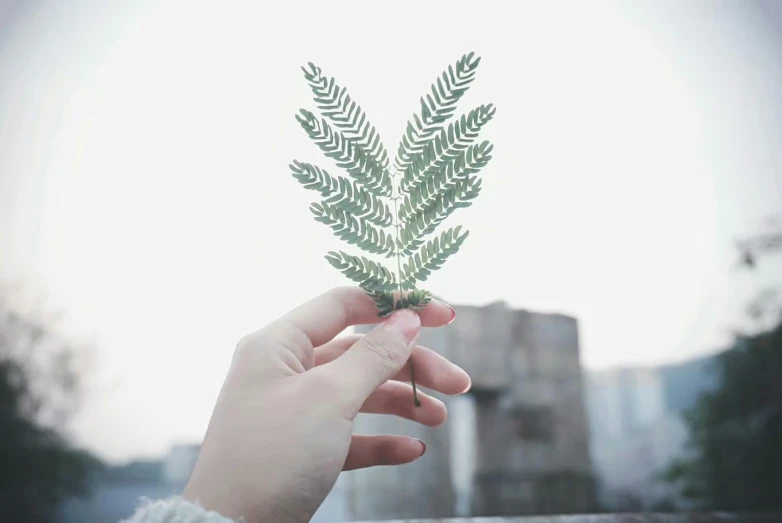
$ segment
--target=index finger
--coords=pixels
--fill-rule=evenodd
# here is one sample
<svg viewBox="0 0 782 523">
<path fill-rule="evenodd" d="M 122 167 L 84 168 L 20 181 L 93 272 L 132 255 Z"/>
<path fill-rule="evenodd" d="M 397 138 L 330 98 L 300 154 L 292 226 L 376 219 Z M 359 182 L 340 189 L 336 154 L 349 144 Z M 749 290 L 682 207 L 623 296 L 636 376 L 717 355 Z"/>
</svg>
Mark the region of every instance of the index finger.
<svg viewBox="0 0 782 523">
<path fill-rule="evenodd" d="M 349 326 L 376 324 L 383 320 L 378 315 L 377 308 L 373 301 L 361 288 L 344 286 L 332 289 L 303 304 L 289 312 L 277 321 L 286 323 L 296 327 L 309 338 L 313 347 L 317 347 L 331 340 Z M 455 310 L 444 303 L 433 299 L 419 314 L 422 326 L 429 327 L 443 326 L 451 322 L 455 316 Z"/>
</svg>

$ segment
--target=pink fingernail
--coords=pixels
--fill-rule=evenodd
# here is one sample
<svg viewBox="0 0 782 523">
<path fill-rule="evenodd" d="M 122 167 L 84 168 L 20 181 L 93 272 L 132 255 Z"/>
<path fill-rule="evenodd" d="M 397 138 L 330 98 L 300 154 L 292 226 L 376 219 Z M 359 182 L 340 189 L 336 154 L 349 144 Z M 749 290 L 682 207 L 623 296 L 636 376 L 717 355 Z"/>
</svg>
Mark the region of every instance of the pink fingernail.
<svg viewBox="0 0 782 523">
<path fill-rule="evenodd" d="M 454 308 L 447 304 L 439 300 L 435 300 L 441 304 L 445 307 L 449 309 L 451 315 L 450 319 L 447 324 L 449 324 L 453 322 L 455 318 L 456 314 L 456 312 Z"/>
<path fill-rule="evenodd" d="M 422 457 L 425 453 L 427 448 L 425 443 L 421 440 L 420 439 L 416 439 L 420 444 L 421 442 L 422 450 L 421 455 Z"/>
<path fill-rule="evenodd" d="M 421 326 L 420 319 L 417 313 L 409 309 L 403 309 L 393 313 L 385 324 L 385 328 L 401 333 L 407 343 L 411 343 L 415 339 L 419 332 Z"/>
<path fill-rule="evenodd" d="M 465 394 L 466 393 L 471 389 L 472 385 L 471 379 L 468 385 L 465 389 L 461 394 Z"/>
</svg>

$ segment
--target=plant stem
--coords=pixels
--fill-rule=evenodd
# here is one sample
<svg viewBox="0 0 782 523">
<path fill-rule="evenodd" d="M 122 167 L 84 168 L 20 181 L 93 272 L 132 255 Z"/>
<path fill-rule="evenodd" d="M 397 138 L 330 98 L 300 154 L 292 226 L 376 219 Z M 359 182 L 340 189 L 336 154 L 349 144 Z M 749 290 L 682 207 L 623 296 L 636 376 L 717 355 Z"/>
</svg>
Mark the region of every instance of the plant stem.
<svg viewBox="0 0 782 523">
<path fill-rule="evenodd" d="M 400 229 L 401 225 L 399 221 L 397 201 L 401 198 L 398 193 L 398 189 L 396 177 L 399 173 L 395 170 L 392 186 L 392 199 L 394 202 L 394 216 L 396 235 L 395 249 L 396 253 L 399 287 L 399 299 L 403 299 L 403 292 L 404 288 L 403 281 L 403 274 L 401 268 L 401 258 L 402 254 L 399 247 L 400 239 Z M 418 396 L 415 380 L 414 364 L 412 354 L 409 359 L 411 381 L 413 392 L 413 398 L 415 407 L 420 407 L 421 403 Z"/>
<path fill-rule="evenodd" d="M 415 381 L 415 375 L 412 354 L 409 361 L 410 363 L 411 383 L 412 383 L 414 403 L 415 407 L 420 407 L 421 403 L 418 396 Z"/>
</svg>

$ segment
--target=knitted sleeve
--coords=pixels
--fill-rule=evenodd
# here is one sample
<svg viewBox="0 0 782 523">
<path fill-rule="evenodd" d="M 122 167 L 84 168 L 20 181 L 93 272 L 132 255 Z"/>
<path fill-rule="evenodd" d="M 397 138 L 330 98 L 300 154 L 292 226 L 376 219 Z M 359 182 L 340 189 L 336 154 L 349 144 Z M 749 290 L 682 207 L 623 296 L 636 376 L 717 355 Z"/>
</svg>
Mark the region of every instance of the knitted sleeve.
<svg viewBox="0 0 782 523">
<path fill-rule="evenodd" d="M 145 499 L 131 518 L 120 523 L 244 523 L 244 519 L 238 522 L 222 516 L 216 512 L 204 509 L 200 504 L 191 502 L 177 496 L 166 499 L 153 501 Z"/>
</svg>

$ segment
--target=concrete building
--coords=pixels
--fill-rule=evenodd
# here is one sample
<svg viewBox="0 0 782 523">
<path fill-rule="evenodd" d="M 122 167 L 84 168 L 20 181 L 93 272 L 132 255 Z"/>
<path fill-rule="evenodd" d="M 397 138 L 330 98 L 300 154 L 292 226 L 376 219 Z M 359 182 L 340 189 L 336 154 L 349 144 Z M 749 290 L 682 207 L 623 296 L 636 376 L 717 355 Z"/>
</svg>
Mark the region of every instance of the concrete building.
<svg viewBox="0 0 782 523">
<path fill-rule="evenodd" d="M 469 398 L 455 399 L 439 396 L 449 407 L 449 426 L 432 429 L 392 417 L 359 415 L 355 431 L 363 433 L 398 433 L 420 438 L 427 442 L 427 453 L 420 461 L 404 466 L 363 470 L 350 474 L 346 490 L 349 510 L 354 520 L 472 515 L 506 515 L 589 512 L 595 508 L 588 426 L 583 396 L 577 321 L 573 318 L 556 314 L 541 314 L 511 309 L 502 301 L 482 307 L 457 306 L 457 321 L 445 328 L 425 329 L 418 343 L 439 352 L 466 370 L 472 377 L 473 387 Z"/>
</svg>

